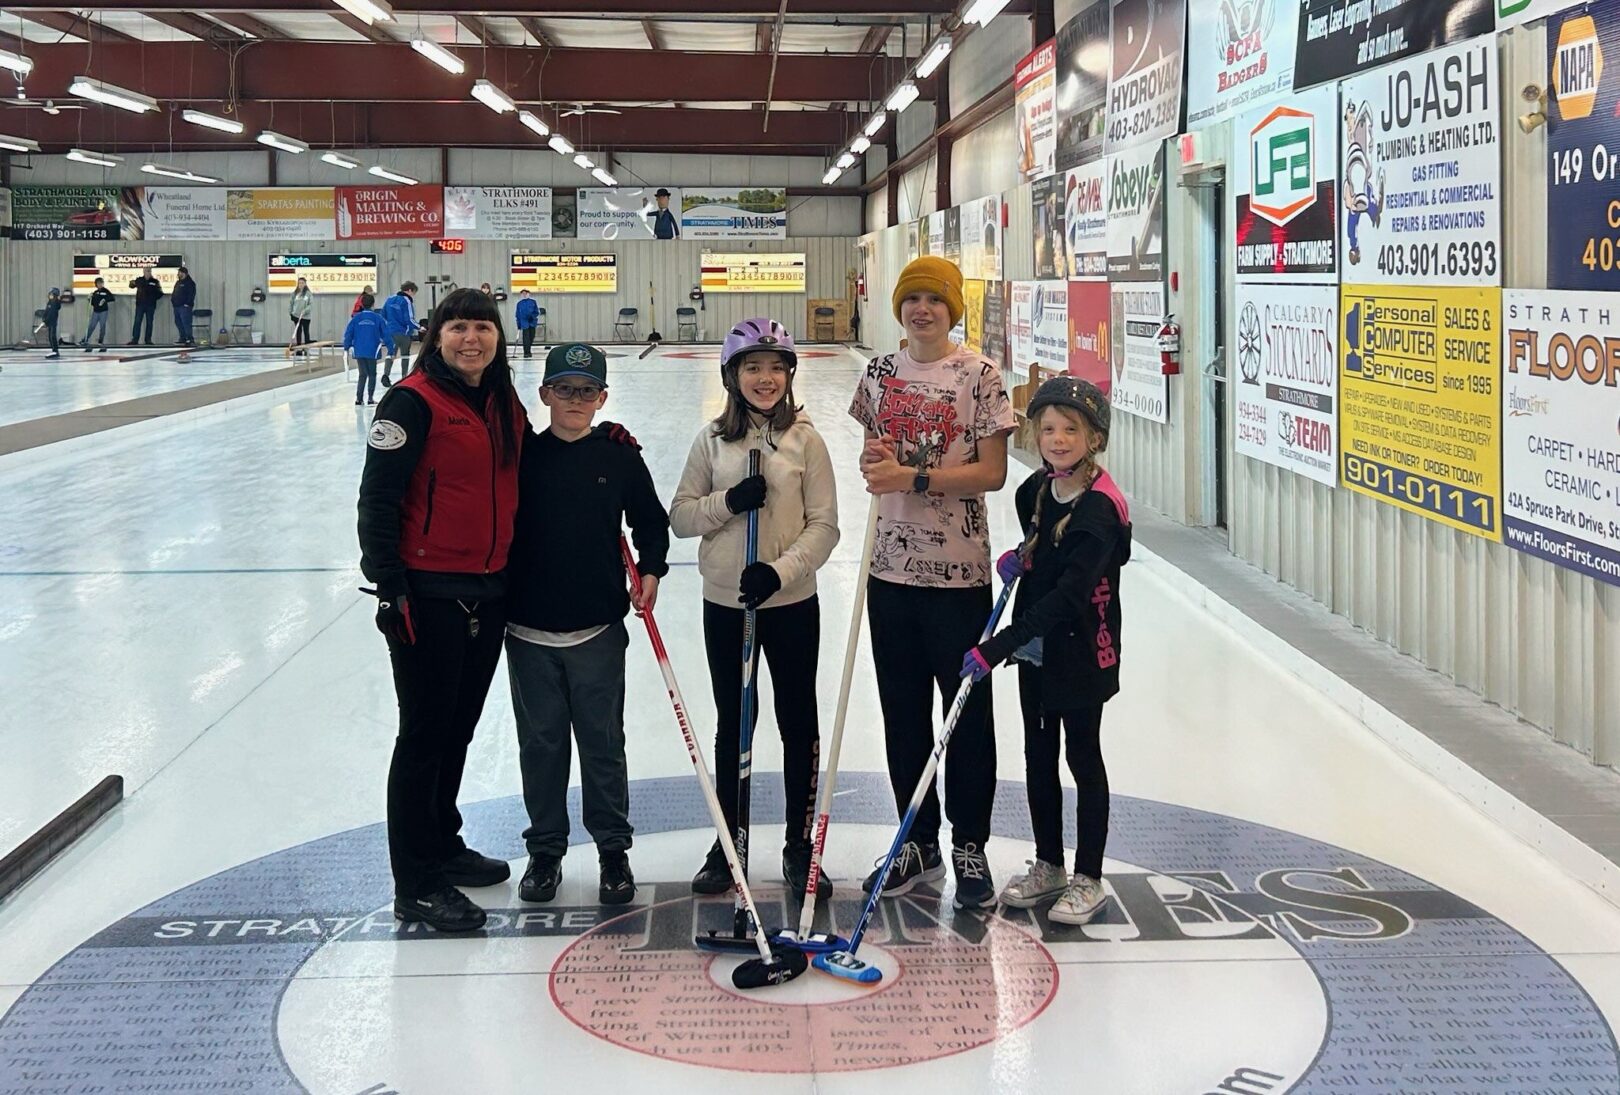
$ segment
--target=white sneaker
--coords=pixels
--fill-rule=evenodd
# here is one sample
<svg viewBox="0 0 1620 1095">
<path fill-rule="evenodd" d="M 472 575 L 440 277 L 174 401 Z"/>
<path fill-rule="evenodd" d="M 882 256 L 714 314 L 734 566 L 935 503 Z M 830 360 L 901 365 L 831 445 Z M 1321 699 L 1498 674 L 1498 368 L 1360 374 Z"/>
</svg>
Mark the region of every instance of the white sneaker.
<svg viewBox="0 0 1620 1095">
<path fill-rule="evenodd" d="M 1107 900 L 1107 896 L 1098 880 L 1076 873 L 1072 881 L 1048 912 L 1049 920 L 1060 923 L 1078 925 L 1088 923 L 1096 914 Z"/>
<path fill-rule="evenodd" d="M 1064 892 L 1068 885 L 1068 875 L 1062 866 L 1038 859 L 1026 862 L 1030 870 L 1009 880 L 999 896 L 1002 904 L 1018 908 L 1032 908 Z"/>
</svg>

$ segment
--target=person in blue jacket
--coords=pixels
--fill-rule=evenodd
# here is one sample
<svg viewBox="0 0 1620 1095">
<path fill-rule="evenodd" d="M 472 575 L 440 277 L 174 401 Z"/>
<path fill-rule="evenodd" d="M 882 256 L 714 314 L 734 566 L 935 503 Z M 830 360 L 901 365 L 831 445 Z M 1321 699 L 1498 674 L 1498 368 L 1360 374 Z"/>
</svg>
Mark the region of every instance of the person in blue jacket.
<svg viewBox="0 0 1620 1095">
<path fill-rule="evenodd" d="M 171 293 L 171 299 L 178 344 L 182 346 L 194 346 L 193 323 L 193 314 L 196 297 L 196 284 L 186 267 L 182 266 L 178 268 L 178 279 Z"/>
<path fill-rule="evenodd" d="M 391 345 L 387 350 L 380 382 L 385 389 L 391 386 L 390 374 L 396 355 L 400 360 L 402 377 L 408 374 L 411 342 L 413 337 L 422 332 L 422 325 L 417 321 L 414 311 L 414 295 L 418 287 L 413 281 L 405 281 L 398 292 L 385 301 L 382 311 Z"/>
<path fill-rule="evenodd" d="M 376 370 L 377 360 L 385 354 L 390 344 L 385 317 L 374 309 L 375 297 L 369 293 L 363 293 L 360 299 L 361 309 L 352 315 L 343 335 L 343 348 L 354 353 L 359 368 L 355 404 L 375 404 Z"/>
<path fill-rule="evenodd" d="M 532 348 L 538 324 L 539 306 L 532 298 L 529 289 L 524 289 L 516 306 L 515 317 L 516 323 L 522 334 L 523 358 L 532 358 Z"/>
</svg>

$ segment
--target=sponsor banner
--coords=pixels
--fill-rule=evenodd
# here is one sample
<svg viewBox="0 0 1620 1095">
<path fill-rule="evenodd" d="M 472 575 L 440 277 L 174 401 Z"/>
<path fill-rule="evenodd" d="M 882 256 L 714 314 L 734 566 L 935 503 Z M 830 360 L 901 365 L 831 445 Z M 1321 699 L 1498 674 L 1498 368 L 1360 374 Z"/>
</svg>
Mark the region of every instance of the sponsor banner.
<svg viewBox="0 0 1620 1095">
<path fill-rule="evenodd" d="M 1294 88 L 1301 89 L 1360 73 L 1403 58 L 1490 33 L 1495 25 L 1494 0 L 1300 0 L 1294 78 Z"/>
<path fill-rule="evenodd" d="M 71 285 L 76 294 L 93 292 L 96 277 L 104 278 L 106 288 L 116 296 L 134 296 L 135 290 L 131 282 L 149 267 L 167 295 L 171 293 L 178 279 L 178 268 L 185 264 L 182 254 L 138 253 L 114 253 L 90 255 L 76 255 Z"/>
<path fill-rule="evenodd" d="M 1614 585 L 1620 585 L 1620 373 L 1620 302 L 1613 294 L 1506 289 L 1503 295 L 1503 538 L 1508 545 Z"/>
<path fill-rule="evenodd" d="M 1577 0 L 1497 0 L 1497 29 L 1501 31 L 1552 15 L 1562 9 L 1579 6 Z"/>
<path fill-rule="evenodd" d="M 235 241 L 331 240 L 335 238 L 334 191 L 333 187 L 230 189 L 226 191 L 227 239 Z"/>
<path fill-rule="evenodd" d="M 964 282 L 963 344 L 976 353 L 982 353 L 985 291 L 985 282 L 978 280 L 969 280 Z"/>
<path fill-rule="evenodd" d="M 1337 272 L 1336 225 L 1340 199 L 1338 185 L 1338 97 L 1333 87 L 1294 94 L 1290 101 L 1244 114 L 1233 126 L 1232 176 L 1236 203 L 1236 271 L 1238 277 L 1304 277 L 1311 280 L 1333 280 Z"/>
<path fill-rule="evenodd" d="M 1023 383 L 1029 379 L 1031 367 L 1035 360 L 1034 335 L 1034 302 L 1040 283 L 1032 281 L 1013 281 L 1008 284 L 1007 338 L 1008 342 L 1007 359 L 1004 370 L 1007 387 Z"/>
<path fill-rule="evenodd" d="M 656 195 L 657 187 L 632 187 L 628 188 L 580 188 L 577 192 L 577 237 L 581 239 L 655 239 L 654 227 L 658 209 Z M 664 188 L 670 191 L 669 206 L 672 211 L 682 208 L 683 195 L 680 188 Z"/>
<path fill-rule="evenodd" d="M 1162 372 L 1156 336 L 1164 316 L 1164 290 L 1162 282 L 1110 283 L 1110 351 L 1113 368 L 1113 382 L 1110 393 L 1113 407 L 1135 416 L 1163 423 L 1168 421 L 1168 378 Z"/>
<path fill-rule="evenodd" d="M 1111 67 L 1108 91 L 1106 150 L 1112 153 L 1144 143 L 1156 143 L 1181 129 L 1183 42 L 1185 27 L 1185 0 L 1111 0 Z"/>
<path fill-rule="evenodd" d="M 435 184 L 360 186 L 337 187 L 335 201 L 336 235 L 338 239 L 438 238 L 444 235 L 443 187 Z"/>
<path fill-rule="evenodd" d="M 1501 284 L 1499 94 L 1496 40 L 1492 37 L 1431 52 L 1343 83 L 1340 88 L 1344 123 L 1342 166 L 1344 277 L 1365 284 Z"/>
<path fill-rule="evenodd" d="M 514 252 L 511 259 L 510 280 L 511 292 L 515 294 L 525 289 L 538 293 L 617 292 L 616 255 L 566 254 L 527 254 Z"/>
<path fill-rule="evenodd" d="M 919 229 L 920 238 L 926 243 L 920 254 L 944 256 L 945 252 L 945 211 L 941 210 L 930 214 L 920 222 Z"/>
<path fill-rule="evenodd" d="M 722 292 L 805 293 L 805 288 L 806 255 L 802 253 L 718 253 L 704 252 L 701 257 L 701 286 L 705 292 Z"/>
<path fill-rule="evenodd" d="M 139 188 L 146 240 L 227 240 L 226 198 L 228 191 L 223 188 L 148 186 Z"/>
<path fill-rule="evenodd" d="M 1297 0 L 1253 0 L 1247 3 L 1193 3 L 1188 14 L 1187 60 L 1188 131 L 1216 122 L 1240 111 L 1284 95 L 1292 91 L 1300 5 Z"/>
<path fill-rule="evenodd" d="M 1068 281 L 1064 280 L 1038 281 L 1031 300 L 1031 342 L 1033 354 L 1032 361 L 1048 373 L 1067 373 L 1069 363 Z"/>
<path fill-rule="evenodd" d="M 907 221 L 906 226 L 906 256 L 908 262 L 928 253 L 924 247 L 922 231 L 922 221 Z"/>
<path fill-rule="evenodd" d="M 1002 261 L 1000 214 L 1000 199 L 997 194 L 965 203 L 961 208 L 962 270 L 965 278 L 970 280 L 999 281 L 1001 277 Z"/>
<path fill-rule="evenodd" d="M 705 187 L 700 189 L 685 189 L 680 197 L 681 237 L 693 240 L 720 239 L 785 239 L 787 235 L 787 192 L 785 188 L 758 187 L 744 188 L 721 188 Z"/>
<path fill-rule="evenodd" d="M 960 217 L 962 248 L 961 269 L 965 280 L 972 280 L 980 277 L 979 268 L 982 263 L 984 246 L 983 237 L 984 222 L 982 203 L 972 202 L 961 206 Z"/>
<path fill-rule="evenodd" d="M 1058 118 L 1055 165 L 1057 170 L 1066 170 L 1099 160 L 1102 156 L 1107 117 L 1109 61 L 1109 0 L 1093 0 L 1090 6 L 1073 17 L 1058 30 L 1056 69 L 1056 110 Z"/>
<path fill-rule="evenodd" d="M 1106 158 L 1066 172 L 1064 212 L 1066 275 L 1072 279 L 1106 279 L 1107 271 L 1108 215 L 1106 205 L 1106 184 L 1108 164 Z"/>
<path fill-rule="evenodd" d="M 1031 183 L 1032 222 L 1034 237 L 1034 274 L 1038 281 L 1068 277 L 1064 220 L 1065 214 L 1064 199 L 1065 175 L 1055 175 Z"/>
<path fill-rule="evenodd" d="M 548 187 L 497 186 L 493 187 L 444 187 L 444 234 L 465 239 L 551 239 L 553 232 L 552 188 Z"/>
<path fill-rule="evenodd" d="M 983 331 L 980 353 L 994 361 L 998 366 L 1005 367 L 1008 359 L 1007 344 L 1007 282 L 992 281 L 985 284 Z"/>
<path fill-rule="evenodd" d="M 1349 285 L 1342 286 L 1340 310 L 1340 468 L 1343 486 L 1452 527 L 1494 540 L 1501 540 L 1500 330 L 1501 291 L 1494 288 Z"/>
<path fill-rule="evenodd" d="M 1107 213 L 1107 240 L 1108 276 L 1111 281 L 1134 281 L 1157 280 L 1162 276 L 1163 227 L 1164 223 L 1164 162 L 1161 143 L 1150 143 L 1110 156 L 1108 163 Z"/>
<path fill-rule="evenodd" d="M 357 254 L 329 253 L 299 254 L 280 253 L 270 255 L 267 260 L 267 288 L 270 295 L 289 294 L 295 291 L 297 279 L 304 278 L 311 293 L 357 296 L 369 285 L 375 293 L 378 283 L 378 259 L 375 253 Z"/>
<path fill-rule="evenodd" d="M 1232 376 L 1236 451 L 1331 486 L 1336 485 L 1338 452 L 1336 433 L 1338 357 L 1336 349 L 1338 290 L 1334 285 L 1262 284 L 1240 281 L 1237 286 L 1236 368 Z"/>
<path fill-rule="evenodd" d="M 138 188 L 122 188 L 114 186 L 21 186 L 13 189 L 11 238 L 21 240 L 138 240 L 142 238 Z"/>
<path fill-rule="evenodd" d="M 1620 13 L 1620 0 L 1604 0 L 1553 18 L 1547 22 L 1549 113 L 1553 123 L 1547 126 L 1548 171 L 1547 282 L 1551 288 L 1620 290 L 1620 182 Z"/>
<path fill-rule="evenodd" d="M 1022 178 L 1032 180 L 1051 176 L 1056 169 L 1056 142 L 1057 124 L 1056 101 L 1056 39 L 1043 43 L 1019 62 L 1015 69 L 1015 122 L 1018 140 L 1018 165 Z"/>
<path fill-rule="evenodd" d="M 1067 370 L 1069 374 L 1089 380 L 1106 393 L 1112 389 L 1112 375 L 1109 361 L 1110 345 L 1109 333 L 1110 305 L 1109 285 L 1101 281 L 1069 281 L 1068 286 L 1068 317 L 1069 339 Z"/>
<path fill-rule="evenodd" d="M 956 206 L 944 210 L 944 228 L 943 251 L 929 253 L 942 253 L 944 257 L 960 267 L 962 262 L 960 223 L 961 208 Z"/>
</svg>

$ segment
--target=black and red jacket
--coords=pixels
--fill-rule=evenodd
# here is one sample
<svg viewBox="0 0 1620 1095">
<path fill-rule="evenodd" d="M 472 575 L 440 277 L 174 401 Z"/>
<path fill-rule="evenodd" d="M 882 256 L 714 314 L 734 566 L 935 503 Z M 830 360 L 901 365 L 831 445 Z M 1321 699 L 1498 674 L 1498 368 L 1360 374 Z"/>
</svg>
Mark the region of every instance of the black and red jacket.
<svg viewBox="0 0 1620 1095">
<path fill-rule="evenodd" d="M 466 386 L 435 352 L 389 391 L 379 405 L 370 430 L 358 505 L 362 571 L 386 597 L 404 592 L 421 597 L 493 598 L 505 595 L 505 574 L 517 507 L 519 459 L 502 460 L 486 389 Z M 527 413 L 514 393 L 511 400 L 512 436 L 521 441 L 527 430 Z"/>
</svg>

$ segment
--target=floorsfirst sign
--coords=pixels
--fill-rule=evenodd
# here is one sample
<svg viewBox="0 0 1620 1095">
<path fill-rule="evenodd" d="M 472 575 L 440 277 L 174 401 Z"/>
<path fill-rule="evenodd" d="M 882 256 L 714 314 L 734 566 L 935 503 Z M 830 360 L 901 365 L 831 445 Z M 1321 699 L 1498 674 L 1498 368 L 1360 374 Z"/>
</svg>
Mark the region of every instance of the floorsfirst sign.
<svg viewBox="0 0 1620 1095">
<path fill-rule="evenodd" d="M 1509 290 L 1503 292 L 1503 444 L 1504 540 L 1510 547 L 1620 586 L 1620 334 L 1620 301 L 1605 293 Z"/>
<path fill-rule="evenodd" d="M 1334 285 L 1292 285 L 1239 282 L 1237 288 L 1236 370 L 1231 387 L 1235 401 L 1235 447 L 1238 452 L 1331 486 L 1337 484 L 1337 394 L 1338 360 L 1336 351 L 1338 291 Z"/>
<path fill-rule="evenodd" d="M 1500 285 L 1501 279 L 1499 96 L 1497 53 L 1494 37 L 1437 51 L 1344 82 L 1341 88 L 1344 133 L 1341 170 L 1346 278 L 1360 283 Z"/>
<path fill-rule="evenodd" d="M 1605 0 L 1552 17 L 1547 24 L 1549 112 L 1553 120 L 1547 128 L 1548 169 L 1547 284 L 1554 288 L 1620 290 L 1620 112 L 1620 0 Z"/>
<path fill-rule="evenodd" d="M 1342 286 L 1340 308 L 1340 467 L 1343 485 L 1457 529 L 1494 540 L 1501 540 L 1500 328 L 1501 290 L 1485 288 L 1348 285 Z"/>
</svg>

